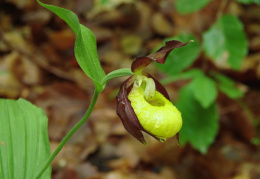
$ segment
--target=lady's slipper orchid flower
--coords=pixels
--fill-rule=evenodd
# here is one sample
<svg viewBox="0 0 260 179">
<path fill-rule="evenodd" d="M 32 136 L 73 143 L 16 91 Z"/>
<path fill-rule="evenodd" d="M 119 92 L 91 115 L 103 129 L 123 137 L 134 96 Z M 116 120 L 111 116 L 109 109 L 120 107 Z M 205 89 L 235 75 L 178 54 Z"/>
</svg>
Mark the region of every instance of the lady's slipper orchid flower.
<svg viewBox="0 0 260 179">
<path fill-rule="evenodd" d="M 143 135 L 141 131 L 145 132 L 162 142 L 178 133 L 182 125 L 182 121 L 181 114 L 177 108 L 170 102 L 169 96 L 167 92 L 163 86 L 154 78 L 149 74 L 144 73 L 143 69 L 147 66 L 153 61 L 163 64 L 171 51 L 175 48 L 183 47 L 190 42 L 184 43 L 174 40 L 172 41 L 168 41 L 165 46 L 161 48 L 156 52 L 149 55 L 150 56 L 138 57 L 132 64 L 131 69 L 134 74 L 130 77 L 122 84 L 119 92 L 117 96 L 117 113 L 127 131 L 131 134 L 142 143 L 146 143 L 144 139 Z"/>
</svg>

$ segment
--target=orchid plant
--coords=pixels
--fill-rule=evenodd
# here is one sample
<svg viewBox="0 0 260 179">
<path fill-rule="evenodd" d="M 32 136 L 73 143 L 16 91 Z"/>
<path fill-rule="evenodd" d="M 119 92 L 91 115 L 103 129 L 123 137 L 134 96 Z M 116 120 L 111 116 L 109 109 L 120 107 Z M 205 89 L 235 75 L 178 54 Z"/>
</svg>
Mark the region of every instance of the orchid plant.
<svg viewBox="0 0 260 179">
<path fill-rule="evenodd" d="M 85 114 L 82 118 L 69 132 L 60 143 L 54 152 L 50 156 L 50 146 L 48 141 L 47 128 L 47 118 L 43 111 L 26 101 L 21 99 L 17 101 L 11 100 L 0 100 L 0 105 L 4 110 L 0 110 L 0 127 L 4 126 L 3 130 L 0 130 L 1 143 L 0 148 L 0 178 L 17 178 L 21 177 L 26 179 L 37 178 L 50 178 L 51 174 L 51 169 L 50 164 L 73 134 L 86 122 L 93 110 L 99 95 L 103 90 L 109 80 L 119 77 L 126 76 L 130 76 L 122 85 L 117 96 L 117 113 L 127 131 L 138 140 L 145 144 L 145 140 L 141 131 L 145 132 L 162 142 L 178 133 L 182 126 L 182 119 L 181 114 L 177 108 L 170 102 L 169 96 L 162 84 L 148 73 L 144 72 L 145 67 L 154 61 L 161 64 L 165 62 L 168 55 L 173 49 L 183 47 L 190 42 L 184 43 L 174 40 L 166 42 L 165 46 L 160 48 L 158 51 L 147 56 L 139 57 L 133 61 L 131 68 L 116 70 L 106 75 L 100 64 L 97 53 L 96 40 L 94 34 L 87 28 L 80 23 L 78 18 L 72 11 L 43 3 L 37 0 L 39 4 L 55 13 L 65 21 L 71 28 L 77 36 L 75 44 L 75 56 L 80 66 L 87 76 L 91 78 L 95 86 L 94 94 L 91 102 Z M 31 170 L 32 167 L 37 169 L 41 167 L 41 171 Z"/>
<path fill-rule="evenodd" d="M 134 60 L 130 69 L 118 69 L 106 75 L 103 70 L 98 59 L 97 53 L 95 36 L 89 29 L 79 23 L 77 16 L 75 14 L 68 10 L 54 6 L 45 4 L 37 0 L 39 4 L 55 13 L 65 21 L 70 26 L 77 36 L 75 44 L 75 55 L 78 62 L 83 71 L 92 79 L 96 87 L 92 101 L 85 115 L 67 135 L 52 155 L 38 175 L 40 176 L 72 135 L 83 123 L 85 123 L 92 111 L 100 92 L 105 88 L 107 82 L 112 79 L 119 77 L 131 75 L 122 85 L 117 96 L 117 113 L 121 119 L 126 130 L 142 143 L 146 143 L 141 131 L 146 132 L 160 141 L 165 142 L 167 138 L 171 137 L 178 133 L 182 125 L 182 120 L 181 115 L 177 108 L 171 103 L 167 92 L 160 82 L 150 75 L 143 72 L 144 68 L 150 64 L 153 61 L 163 64 L 171 51 L 175 48 L 183 47 L 190 42 L 184 43 L 175 40 L 166 42 L 165 46 L 161 48 L 156 52 L 144 57 L 139 57 Z"/>
</svg>

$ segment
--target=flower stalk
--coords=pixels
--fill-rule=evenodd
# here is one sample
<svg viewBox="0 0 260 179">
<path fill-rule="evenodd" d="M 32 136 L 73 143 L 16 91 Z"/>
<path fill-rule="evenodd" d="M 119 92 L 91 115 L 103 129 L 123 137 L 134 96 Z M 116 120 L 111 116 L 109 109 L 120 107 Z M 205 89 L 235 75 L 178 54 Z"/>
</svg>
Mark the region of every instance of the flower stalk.
<svg viewBox="0 0 260 179">
<path fill-rule="evenodd" d="M 100 92 L 99 92 L 95 89 L 93 97 L 88 109 L 85 114 L 82 118 L 69 132 L 63 139 L 59 144 L 58 146 L 52 154 L 48 160 L 37 175 L 36 175 L 35 179 L 39 179 L 44 172 L 50 165 L 53 160 L 57 155 L 63 147 L 75 132 L 86 122 L 93 110 L 97 100 Z"/>
</svg>

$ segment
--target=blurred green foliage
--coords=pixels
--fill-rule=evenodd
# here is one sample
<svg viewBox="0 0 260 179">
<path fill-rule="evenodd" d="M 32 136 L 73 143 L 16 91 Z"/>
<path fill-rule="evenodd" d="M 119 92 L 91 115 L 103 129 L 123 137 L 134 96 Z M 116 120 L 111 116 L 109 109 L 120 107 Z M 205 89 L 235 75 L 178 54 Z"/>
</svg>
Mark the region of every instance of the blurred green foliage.
<svg viewBox="0 0 260 179">
<path fill-rule="evenodd" d="M 220 60 L 225 61 L 234 69 L 238 70 L 240 67 L 243 59 L 247 54 L 248 44 L 245 32 L 244 31 L 243 25 L 237 17 L 229 15 L 224 15 L 215 23 L 211 27 L 208 31 L 203 34 L 203 48 L 206 54 L 210 57 L 215 60 Z"/>
<path fill-rule="evenodd" d="M 255 3 L 260 5 L 260 0 L 235 0 L 242 3 L 247 4 Z"/>
<path fill-rule="evenodd" d="M 213 143 L 218 132 L 218 115 L 216 99 L 219 91 L 223 93 L 230 98 L 235 99 L 243 97 L 244 93 L 237 87 L 235 81 L 234 81 L 226 76 L 210 69 L 205 66 L 201 69 L 196 68 L 192 68 L 192 65 L 199 57 L 203 64 L 207 63 L 206 60 L 212 60 L 216 63 L 227 68 L 229 67 L 234 70 L 239 70 L 243 60 L 247 54 L 248 50 L 248 43 L 242 22 L 237 17 L 230 15 L 222 15 L 220 13 L 217 20 L 213 22 L 208 31 L 201 33 L 202 41 L 200 44 L 193 34 L 182 34 L 169 38 L 164 39 L 167 40 L 179 40 L 185 42 L 193 39 L 196 43 L 191 43 L 184 47 L 176 49 L 170 53 L 165 64 L 163 65 L 158 65 L 158 68 L 170 76 L 161 82 L 165 84 L 178 80 L 189 79 L 188 84 L 180 89 L 179 98 L 176 105 L 182 114 L 183 120 L 183 126 L 180 132 L 180 143 L 183 145 L 189 143 L 196 149 L 205 154 L 209 146 Z M 196 1 L 188 0 L 178 0 L 175 5 L 178 12 L 182 14 L 186 14 L 200 10 L 208 4 L 211 0 L 200 0 Z M 237 0 L 238 2 L 247 3 L 255 3 L 259 4 L 259 0 Z"/>
<path fill-rule="evenodd" d="M 212 74 L 217 81 L 218 87 L 220 90 L 221 91 L 224 93 L 230 98 L 234 99 L 243 97 L 244 93 L 235 86 L 235 82 L 226 76 L 215 72 L 210 73 Z"/>
<path fill-rule="evenodd" d="M 101 0 L 102 5 L 103 4 L 107 4 L 109 0 Z"/>
<path fill-rule="evenodd" d="M 175 4 L 175 7 L 177 11 L 181 14 L 187 14 L 195 12 L 200 10 L 204 8 L 211 0 L 195 0 L 197 1 L 191 0 L 177 0 Z M 246 4 L 253 4 L 251 3 L 259 4 L 260 6 L 260 0 L 235 0 L 238 2 Z"/>
<path fill-rule="evenodd" d="M 206 6 L 211 0 L 196 0 L 198 1 L 190 0 L 178 0 L 175 4 L 176 9 L 179 13 L 184 14 L 186 14 L 194 12 L 199 10 Z"/>
<path fill-rule="evenodd" d="M 177 108 L 181 111 L 183 120 L 183 126 L 180 132 L 179 136 L 181 145 L 185 145 L 188 142 L 195 148 L 205 155 L 209 146 L 213 143 L 217 133 L 219 127 L 218 120 L 218 116 L 216 104 L 212 103 L 208 108 L 204 108 L 199 101 L 195 99 L 194 94 L 194 87 L 190 84 L 181 89 L 179 95 L 179 99 L 176 104 Z"/>
<path fill-rule="evenodd" d="M 215 102 L 217 95 L 217 91 L 215 81 L 208 77 L 202 73 L 202 74 L 198 76 L 191 82 L 193 94 L 195 99 L 201 104 L 203 108 L 208 108 L 211 104 Z"/>
</svg>

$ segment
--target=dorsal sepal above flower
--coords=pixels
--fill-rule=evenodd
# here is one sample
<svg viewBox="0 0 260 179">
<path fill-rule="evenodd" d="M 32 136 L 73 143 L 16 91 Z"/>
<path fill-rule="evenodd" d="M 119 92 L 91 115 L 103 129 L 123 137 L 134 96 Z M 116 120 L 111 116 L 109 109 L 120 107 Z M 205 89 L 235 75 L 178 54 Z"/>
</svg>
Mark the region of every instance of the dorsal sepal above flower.
<svg viewBox="0 0 260 179">
<path fill-rule="evenodd" d="M 171 40 L 173 41 L 169 41 L 165 42 L 165 46 L 160 48 L 158 51 L 147 56 L 139 57 L 137 57 L 135 61 L 133 61 L 131 68 L 132 72 L 136 74 L 141 74 L 144 68 L 149 65 L 152 61 L 156 61 L 156 62 L 161 64 L 165 63 L 167 57 L 172 50 L 176 48 L 182 47 L 188 44 L 190 41 L 186 43 L 182 43 L 182 42 L 175 40 Z"/>
</svg>

